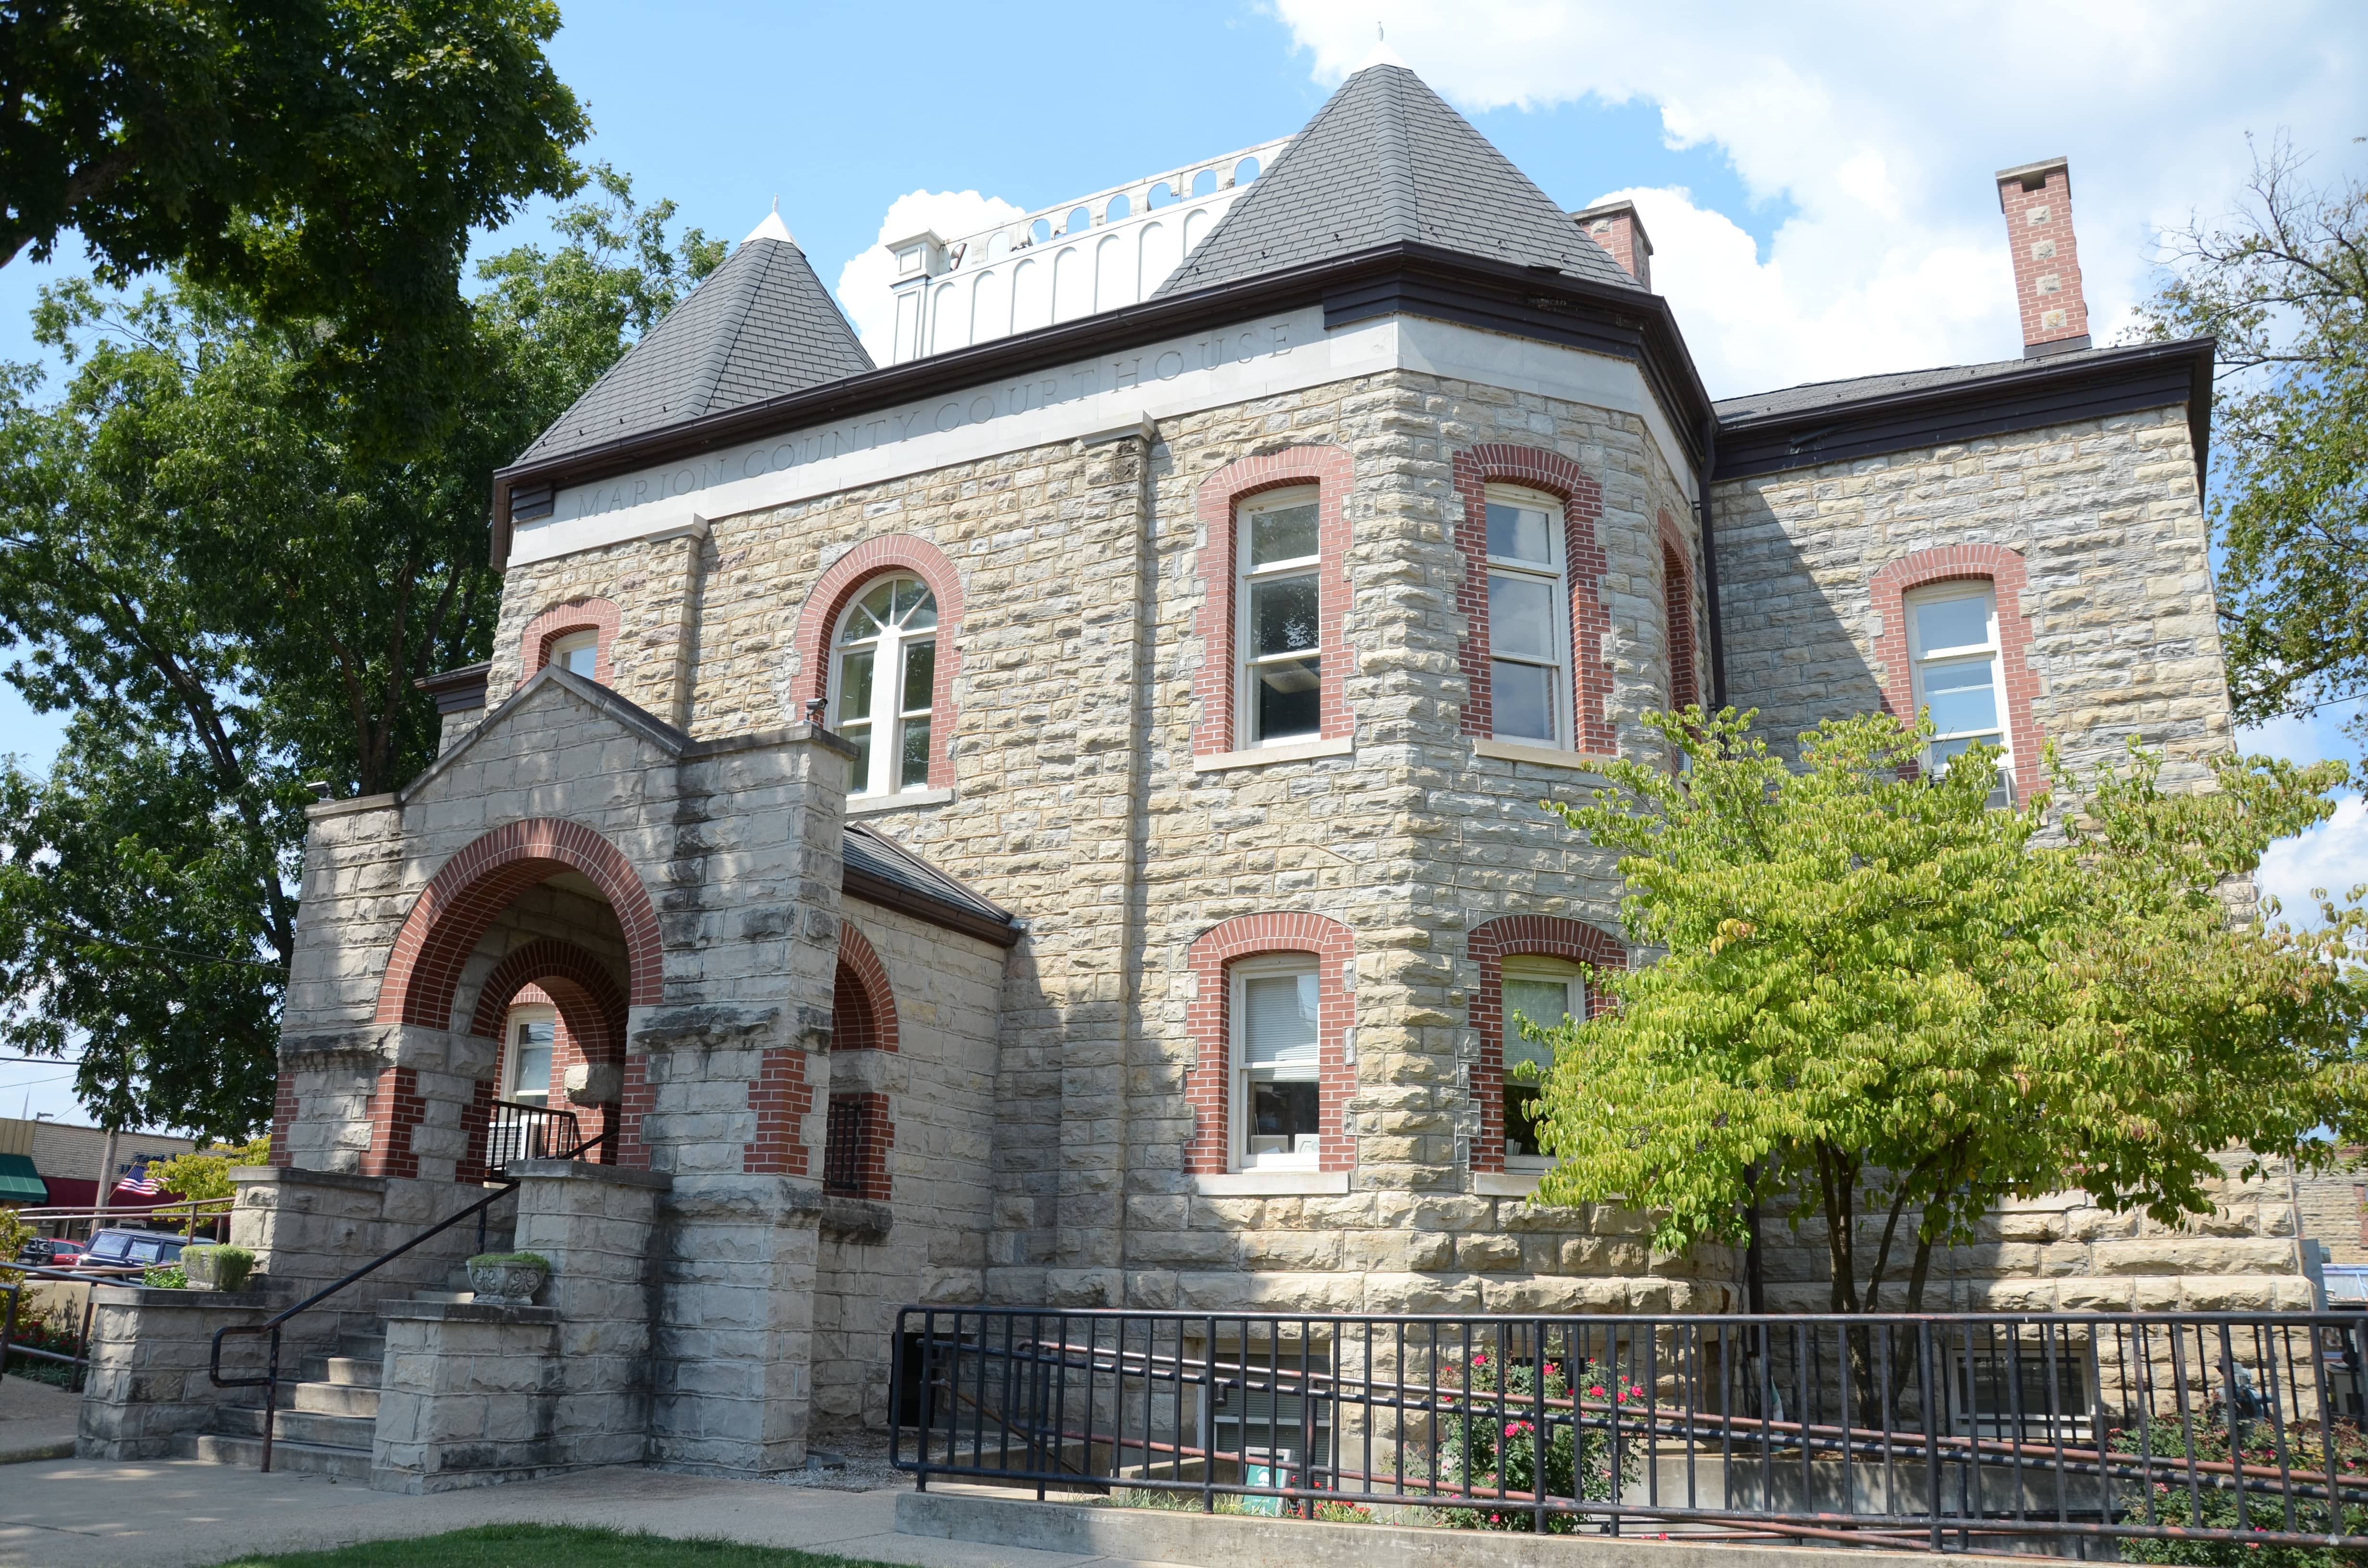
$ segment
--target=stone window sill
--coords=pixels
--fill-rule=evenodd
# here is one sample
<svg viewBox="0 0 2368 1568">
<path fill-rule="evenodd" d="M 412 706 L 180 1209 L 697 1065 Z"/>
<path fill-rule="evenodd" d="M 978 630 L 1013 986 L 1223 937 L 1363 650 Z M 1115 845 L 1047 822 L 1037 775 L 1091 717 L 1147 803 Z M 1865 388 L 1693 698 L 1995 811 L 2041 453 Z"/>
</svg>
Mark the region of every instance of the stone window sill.
<svg viewBox="0 0 2368 1568">
<path fill-rule="evenodd" d="M 1354 743 L 1349 736 L 1274 745 L 1198 757 L 1192 762 L 1195 773 L 1214 772 L 1353 754 Z"/>
<path fill-rule="evenodd" d="M 1255 1197 L 1345 1195 L 1349 1189 L 1349 1172 L 1276 1169 L 1222 1174 L 1201 1174 L 1195 1177 L 1197 1194 L 1206 1197 Z"/>
<path fill-rule="evenodd" d="M 1476 737 L 1473 742 L 1474 756 L 1584 772 L 1600 773 L 1611 758 L 1599 756 L 1532 744 Z"/>
<path fill-rule="evenodd" d="M 1508 1170 L 1501 1172 L 1475 1172 L 1473 1176 L 1474 1195 L 1480 1197 L 1499 1197 L 1526 1198 L 1534 1193 L 1543 1174 L 1542 1170 Z"/>
<path fill-rule="evenodd" d="M 858 816 L 949 803 L 956 798 L 956 791 L 951 789 L 905 791 L 891 795 L 849 797 L 845 806 L 846 815 Z"/>
</svg>

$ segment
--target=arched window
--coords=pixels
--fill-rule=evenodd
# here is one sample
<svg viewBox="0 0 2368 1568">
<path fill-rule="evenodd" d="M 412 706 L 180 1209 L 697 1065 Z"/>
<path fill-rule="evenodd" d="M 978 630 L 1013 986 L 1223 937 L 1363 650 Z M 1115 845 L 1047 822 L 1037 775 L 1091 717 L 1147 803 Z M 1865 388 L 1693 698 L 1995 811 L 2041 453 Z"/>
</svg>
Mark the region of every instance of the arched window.
<svg viewBox="0 0 2368 1568">
<path fill-rule="evenodd" d="M 987 259 L 991 262 L 1008 256 L 1013 247 L 1012 238 L 1008 231 L 996 233 L 990 238 L 987 250 Z"/>
<path fill-rule="evenodd" d="M 1030 225 L 1030 233 L 1032 241 L 1038 243 L 1048 242 L 1053 233 L 1049 219 L 1039 218 Z"/>
<path fill-rule="evenodd" d="M 1082 205 L 1071 210 L 1066 219 L 1065 232 L 1073 234 L 1084 233 L 1090 228 L 1092 221 L 1089 210 Z"/>
<path fill-rule="evenodd" d="M 589 679 L 596 679 L 599 638 L 596 631 L 583 631 L 557 639 L 551 644 L 547 662 Z"/>
<path fill-rule="evenodd" d="M 1238 187 L 1253 182 L 1260 174 L 1260 163 L 1255 156 L 1242 158 L 1236 165 L 1233 172 L 1234 184 Z"/>
<path fill-rule="evenodd" d="M 1486 506 L 1492 706 L 1495 737 L 1568 749 L 1572 705 L 1567 675 L 1572 643 L 1567 625 L 1568 594 L 1561 501 L 1540 493 L 1493 484 L 1487 487 Z"/>
<path fill-rule="evenodd" d="M 1131 215 L 1132 208 L 1129 199 L 1123 194 L 1112 197 L 1107 205 L 1104 216 L 1106 222 L 1114 222 L 1124 219 Z"/>
<path fill-rule="evenodd" d="M 1203 169 L 1194 174 L 1190 185 L 1190 194 L 1196 198 L 1208 196 L 1214 193 L 1217 187 L 1217 175 L 1215 169 Z"/>
<path fill-rule="evenodd" d="M 1243 506 L 1237 531 L 1240 579 L 1236 643 L 1244 667 L 1237 686 L 1241 705 L 1236 732 L 1252 747 L 1315 738 L 1323 732 L 1319 490 L 1313 486 L 1263 493 Z"/>
<path fill-rule="evenodd" d="M 1232 1038 L 1241 1042 L 1232 1091 L 1231 1123 L 1238 1131 L 1230 1156 L 1233 1169 L 1316 1168 L 1321 1148 L 1323 1097 L 1319 1053 L 1320 989 L 1316 954 L 1285 953 L 1242 960 L 1230 967 Z"/>
<path fill-rule="evenodd" d="M 1173 185 L 1167 181 L 1159 181 L 1152 187 L 1146 198 L 1146 209 L 1155 210 L 1176 202 L 1178 196 Z"/>
<path fill-rule="evenodd" d="M 1544 1042 L 1530 1038 L 1522 1028 L 1523 1020 L 1549 1029 L 1568 1019 L 1583 1020 L 1587 1013 L 1586 988 L 1577 965 L 1556 958 L 1509 955 L 1503 960 L 1501 977 L 1504 1162 L 1507 1169 L 1543 1168 L 1551 1163 L 1539 1145 L 1535 1124 L 1543 1077 L 1553 1067 L 1552 1049 Z M 1538 1075 L 1525 1080 L 1520 1070 L 1523 1062 L 1534 1066 Z"/>
<path fill-rule="evenodd" d="M 1977 745 L 2000 748 L 1999 775 L 1991 803 L 2001 806 L 2011 804 L 2014 761 L 2006 719 L 2008 706 L 2001 667 L 2001 645 L 1993 584 L 1983 578 L 1946 583 L 1908 595 L 1907 601 L 1914 699 L 1918 710 L 1930 712 L 1935 733 L 1928 748 L 1925 767 L 1937 778 L 1955 757 Z"/>
<path fill-rule="evenodd" d="M 935 596 L 918 577 L 898 574 L 879 579 L 847 608 L 834 639 L 831 678 L 833 727 L 858 747 L 851 777 L 850 795 L 882 795 L 928 788 L 938 612 Z"/>
</svg>

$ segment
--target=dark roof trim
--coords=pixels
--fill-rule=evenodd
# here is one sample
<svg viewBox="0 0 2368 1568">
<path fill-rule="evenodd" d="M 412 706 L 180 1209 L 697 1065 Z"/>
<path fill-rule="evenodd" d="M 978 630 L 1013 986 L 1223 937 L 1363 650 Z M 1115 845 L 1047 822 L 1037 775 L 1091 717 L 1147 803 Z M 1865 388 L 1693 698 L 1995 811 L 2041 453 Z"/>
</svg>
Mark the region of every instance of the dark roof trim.
<svg viewBox="0 0 2368 1568">
<path fill-rule="evenodd" d="M 959 904 L 933 897 L 914 887 L 871 874 L 849 863 L 843 869 L 842 893 L 1008 949 L 1017 945 L 1025 932 L 1007 920 L 996 920 Z"/>
<path fill-rule="evenodd" d="M 1691 447 L 1711 404 L 1665 300 L 1645 291 L 1411 243 L 1393 244 L 1136 305 L 854 376 L 657 430 L 500 470 L 495 477 L 493 564 L 504 567 L 509 551 L 513 498 L 532 487 L 580 483 L 791 427 L 822 423 L 1270 312 L 1323 304 L 1328 326 L 1398 311 L 1637 359 L 1681 441 Z"/>
<path fill-rule="evenodd" d="M 1719 420 L 1714 481 L 1723 481 L 1956 442 L 2176 403 L 2186 405 L 2201 498 L 2208 462 L 2214 340 L 2207 337 L 2112 350 L 2074 359 L 2035 360 L 1976 379 L 1779 413 Z"/>
<path fill-rule="evenodd" d="M 483 708 L 488 686 L 490 662 L 480 662 L 416 679 L 415 686 L 435 699 L 439 715 Z"/>
</svg>

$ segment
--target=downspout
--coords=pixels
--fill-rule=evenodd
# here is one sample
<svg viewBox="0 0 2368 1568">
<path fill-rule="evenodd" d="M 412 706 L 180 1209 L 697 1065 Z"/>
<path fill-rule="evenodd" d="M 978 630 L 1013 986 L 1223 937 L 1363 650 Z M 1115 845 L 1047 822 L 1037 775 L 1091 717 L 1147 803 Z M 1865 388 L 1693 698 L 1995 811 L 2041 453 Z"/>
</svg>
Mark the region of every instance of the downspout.
<svg viewBox="0 0 2368 1568">
<path fill-rule="evenodd" d="M 1714 412 L 1705 412 L 1702 426 L 1702 455 L 1697 472 L 1697 506 L 1711 665 L 1712 687 L 1711 710 L 1714 712 L 1727 706 L 1727 684 L 1724 655 L 1718 574 L 1715 562 L 1711 501 L 1711 479 L 1715 471 L 1717 422 Z"/>
</svg>

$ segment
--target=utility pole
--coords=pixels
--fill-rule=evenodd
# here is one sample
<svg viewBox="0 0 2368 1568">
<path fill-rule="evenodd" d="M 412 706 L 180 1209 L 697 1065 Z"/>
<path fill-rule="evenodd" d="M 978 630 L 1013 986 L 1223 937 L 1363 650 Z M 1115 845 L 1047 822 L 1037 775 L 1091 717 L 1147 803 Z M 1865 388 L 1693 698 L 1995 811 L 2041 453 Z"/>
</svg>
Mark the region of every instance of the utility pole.
<svg viewBox="0 0 2368 1568">
<path fill-rule="evenodd" d="M 106 1130 L 102 1158 L 97 1181 L 97 1193 L 95 1208 L 102 1212 L 108 1209 L 115 1183 L 120 1135 L 120 1130 L 110 1125 Z M 94 1218 L 92 1230 L 95 1234 L 98 1227 L 98 1220 Z"/>
</svg>

